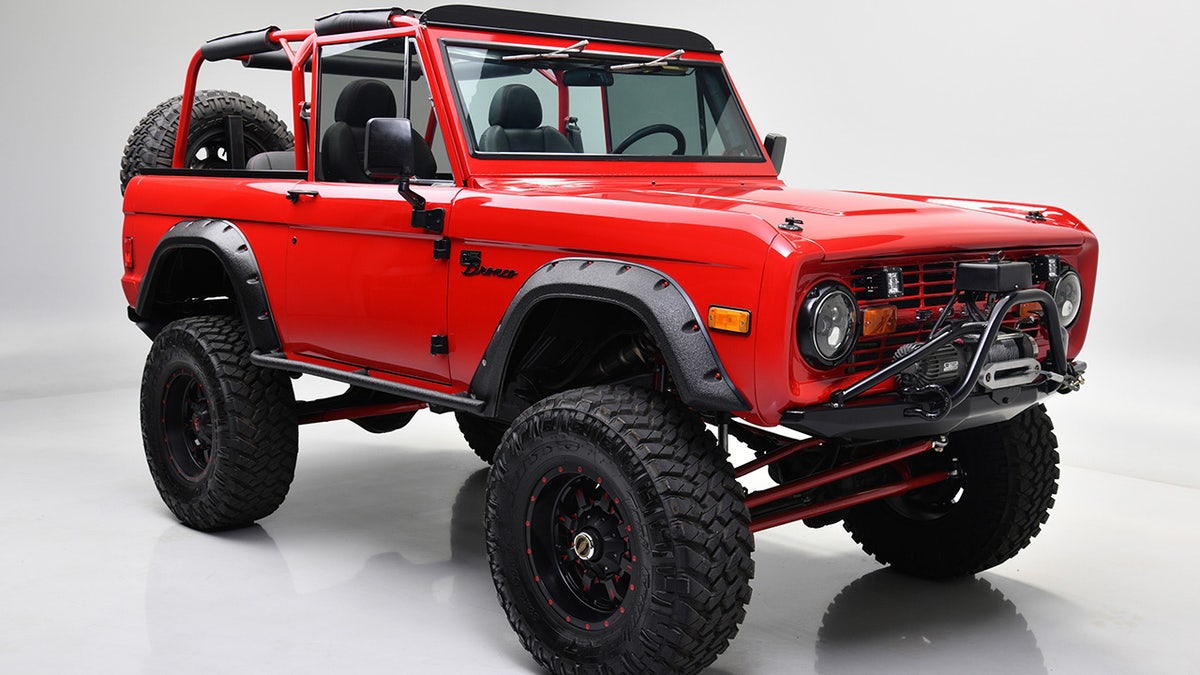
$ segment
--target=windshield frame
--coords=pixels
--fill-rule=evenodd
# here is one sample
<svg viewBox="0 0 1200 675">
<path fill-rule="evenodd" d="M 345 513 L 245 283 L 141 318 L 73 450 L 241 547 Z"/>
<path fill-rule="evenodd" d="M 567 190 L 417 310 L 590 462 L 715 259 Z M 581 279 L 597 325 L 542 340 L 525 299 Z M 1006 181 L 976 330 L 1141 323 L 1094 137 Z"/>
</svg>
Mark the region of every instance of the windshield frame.
<svg viewBox="0 0 1200 675">
<path fill-rule="evenodd" d="M 581 165 L 564 172 L 571 173 L 586 172 L 585 164 L 590 162 L 657 165 L 666 164 L 688 164 L 700 169 L 696 173 L 739 175 L 760 175 L 760 171 L 747 172 L 748 167 L 772 167 L 758 136 L 723 62 L 717 53 L 690 52 L 684 57 L 670 59 L 668 64 L 716 69 L 729 96 L 728 104 L 741 116 L 733 122 L 744 127 L 748 149 L 756 154 L 748 156 L 628 154 L 556 152 L 486 152 L 478 150 L 478 140 L 469 123 L 470 111 L 453 71 L 450 48 L 464 47 L 477 49 L 511 51 L 515 54 L 541 54 L 569 47 L 578 40 L 566 39 L 567 44 L 484 41 L 474 36 L 468 37 L 439 36 L 437 40 L 445 77 L 459 123 L 457 130 L 471 159 L 491 164 L 503 161 L 519 162 L 527 166 L 531 160 L 546 164 Z M 585 57 L 599 57 L 633 64 L 649 62 L 667 56 L 669 51 L 664 48 L 639 49 L 625 44 L 627 51 L 610 51 L 600 42 L 592 42 L 581 50 Z M 729 166 L 727 171 L 713 170 L 718 166 Z M 578 56 L 581 52 L 573 52 L 568 58 Z M 775 175 L 772 168 L 767 175 Z"/>
</svg>

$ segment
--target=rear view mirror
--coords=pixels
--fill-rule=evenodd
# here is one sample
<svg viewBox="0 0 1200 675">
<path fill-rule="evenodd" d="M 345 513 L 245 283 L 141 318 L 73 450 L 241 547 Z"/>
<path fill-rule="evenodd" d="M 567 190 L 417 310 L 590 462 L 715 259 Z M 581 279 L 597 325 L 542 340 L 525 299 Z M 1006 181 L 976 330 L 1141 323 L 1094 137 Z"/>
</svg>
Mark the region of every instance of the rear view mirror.
<svg viewBox="0 0 1200 675">
<path fill-rule="evenodd" d="M 568 87 L 602 87 L 611 86 L 614 82 L 614 78 L 611 71 L 591 68 L 578 68 L 565 71 L 562 76 L 563 84 Z"/>
<path fill-rule="evenodd" d="M 407 119 L 393 118 L 374 118 L 367 121 L 365 137 L 364 170 L 369 177 L 399 178 L 406 179 L 415 173 L 415 165 L 411 122 Z"/>
</svg>

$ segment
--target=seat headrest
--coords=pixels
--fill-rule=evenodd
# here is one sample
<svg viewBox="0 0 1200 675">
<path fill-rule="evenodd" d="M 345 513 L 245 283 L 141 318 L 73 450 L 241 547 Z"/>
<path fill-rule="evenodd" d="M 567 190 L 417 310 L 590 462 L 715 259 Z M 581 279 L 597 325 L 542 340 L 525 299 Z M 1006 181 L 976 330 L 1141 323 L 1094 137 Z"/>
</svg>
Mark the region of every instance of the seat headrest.
<svg viewBox="0 0 1200 675">
<path fill-rule="evenodd" d="M 339 95 L 335 108 L 334 115 L 336 122 L 344 122 L 353 127 L 364 127 L 369 119 L 383 117 L 395 117 L 397 109 L 396 100 L 390 88 L 382 81 L 370 79 L 362 79 L 351 82 Z"/>
<path fill-rule="evenodd" d="M 528 86 L 521 84 L 509 84 L 498 90 L 492 100 L 489 112 L 489 124 L 509 129 L 537 129 L 542 123 L 542 111 L 540 102 L 535 92 Z"/>
</svg>

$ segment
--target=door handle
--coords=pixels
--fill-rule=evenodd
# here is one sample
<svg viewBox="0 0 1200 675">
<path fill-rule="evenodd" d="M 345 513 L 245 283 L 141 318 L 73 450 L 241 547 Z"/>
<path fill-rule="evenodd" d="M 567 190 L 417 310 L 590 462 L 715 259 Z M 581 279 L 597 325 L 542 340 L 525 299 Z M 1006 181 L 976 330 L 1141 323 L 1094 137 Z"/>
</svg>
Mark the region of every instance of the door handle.
<svg viewBox="0 0 1200 675">
<path fill-rule="evenodd" d="M 289 189 L 286 194 L 285 197 L 294 204 L 298 203 L 301 197 L 308 197 L 315 198 L 319 196 L 319 191 L 312 189 Z"/>
</svg>

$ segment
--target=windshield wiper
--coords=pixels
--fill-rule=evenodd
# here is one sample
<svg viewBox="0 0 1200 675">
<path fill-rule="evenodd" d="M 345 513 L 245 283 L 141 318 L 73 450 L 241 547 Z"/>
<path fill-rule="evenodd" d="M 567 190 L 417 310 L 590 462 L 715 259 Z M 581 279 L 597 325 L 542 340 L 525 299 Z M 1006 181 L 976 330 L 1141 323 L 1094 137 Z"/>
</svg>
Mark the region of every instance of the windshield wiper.
<svg viewBox="0 0 1200 675">
<path fill-rule="evenodd" d="M 644 62 L 629 63 L 610 66 L 610 71 L 619 71 L 658 67 L 666 66 L 668 61 L 677 60 L 684 53 L 685 49 L 678 49 L 666 55 Z"/>
<path fill-rule="evenodd" d="M 590 42 L 585 39 L 567 47 L 554 50 L 548 52 L 524 54 L 509 55 L 502 57 L 502 61 L 514 61 L 542 59 L 567 58 L 573 54 L 581 53 Z"/>
</svg>

